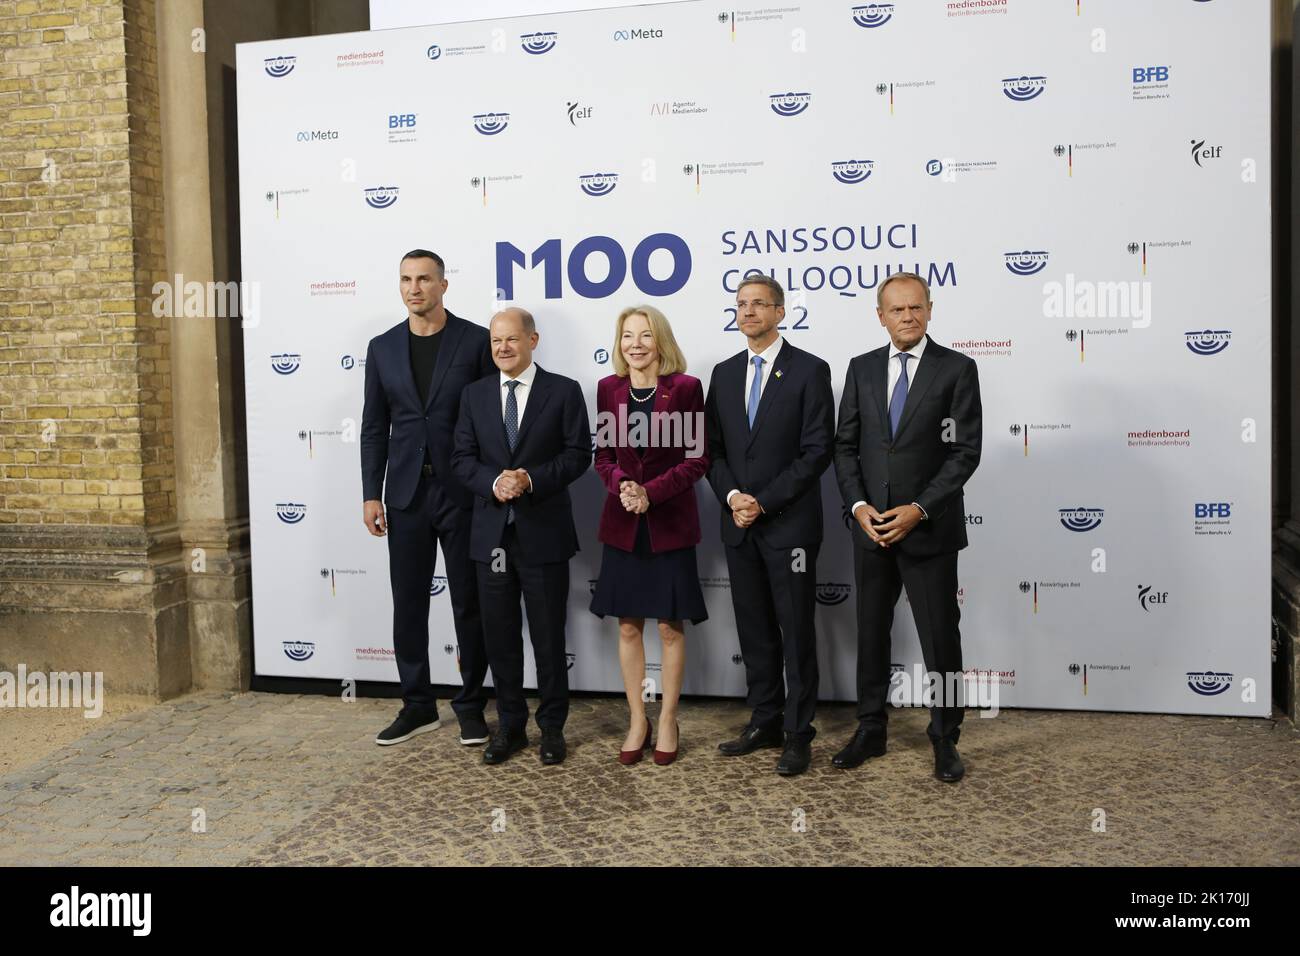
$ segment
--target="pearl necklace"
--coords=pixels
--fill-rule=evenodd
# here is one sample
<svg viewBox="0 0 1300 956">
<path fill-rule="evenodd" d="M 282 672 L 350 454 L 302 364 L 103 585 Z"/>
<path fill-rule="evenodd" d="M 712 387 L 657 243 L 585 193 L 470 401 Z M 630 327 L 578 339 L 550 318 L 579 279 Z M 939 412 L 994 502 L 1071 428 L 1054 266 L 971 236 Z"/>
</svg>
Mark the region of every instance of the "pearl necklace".
<svg viewBox="0 0 1300 956">
<path fill-rule="evenodd" d="M 640 398 L 635 395 L 635 388 L 629 382 L 629 393 L 631 398 L 638 403 L 644 403 L 652 400 L 657 392 L 657 383 L 652 388 L 650 394 L 643 398 Z"/>
</svg>

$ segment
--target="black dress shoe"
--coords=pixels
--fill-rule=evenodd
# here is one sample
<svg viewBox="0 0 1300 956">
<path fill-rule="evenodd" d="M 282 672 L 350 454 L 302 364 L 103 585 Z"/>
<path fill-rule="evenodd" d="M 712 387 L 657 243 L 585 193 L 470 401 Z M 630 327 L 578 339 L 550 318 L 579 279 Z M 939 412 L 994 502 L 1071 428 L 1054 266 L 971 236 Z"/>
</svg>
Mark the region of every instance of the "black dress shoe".
<svg viewBox="0 0 1300 956">
<path fill-rule="evenodd" d="M 562 731 L 556 730 L 552 731 L 543 731 L 539 751 L 541 763 L 545 765 L 555 765 L 563 762 L 567 754 L 567 747 Z"/>
<path fill-rule="evenodd" d="M 807 770 L 811 763 L 811 744 L 808 738 L 787 734 L 783 752 L 776 766 L 777 773 L 782 776 L 795 776 Z"/>
<path fill-rule="evenodd" d="M 944 740 L 933 742 L 935 761 L 935 778 L 945 782 L 956 782 L 963 778 L 965 770 L 964 765 L 957 751 L 955 742 Z"/>
<path fill-rule="evenodd" d="M 718 745 L 718 749 L 724 756 L 738 756 L 748 754 L 759 749 L 782 746 L 782 733 L 779 727 L 758 727 L 751 725 L 746 727 L 736 739 L 724 742 Z"/>
<path fill-rule="evenodd" d="M 877 725 L 860 724 L 847 745 L 831 759 L 833 766 L 843 769 L 849 769 L 859 766 L 869 758 L 884 755 L 886 751 L 886 731 Z"/>
<path fill-rule="evenodd" d="M 529 743 L 525 731 L 521 729 L 511 732 L 498 729 L 497 733 L 493 735 L 483 753 L 484 764 L 501 764 L 513 754 L 527 747 Z"/>
</svg>

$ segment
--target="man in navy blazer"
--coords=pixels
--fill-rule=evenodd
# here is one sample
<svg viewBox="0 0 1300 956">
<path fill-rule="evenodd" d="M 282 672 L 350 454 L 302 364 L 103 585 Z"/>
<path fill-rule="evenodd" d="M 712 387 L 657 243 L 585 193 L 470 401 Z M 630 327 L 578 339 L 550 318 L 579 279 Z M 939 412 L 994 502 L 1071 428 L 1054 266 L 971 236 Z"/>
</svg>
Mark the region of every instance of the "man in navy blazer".
<svg viewBox="0 0 1300 956">
<path fill-rule="evenodd" d="M 367 351 L 360 448 L 365 524 L 372 536 L 387 536 L 393 604 L 393 643 L 404 705 L 397 719 L 375 738 L 380 745 L 393 745 L 440 726 L 429 661 L 429 607 L 438 543 L 442 546 L 458 645 L 458 657 L 463 687 L 451 704 L 459 720 L 461 744 L 485 743 L 489 734 L 483 717 L 487 663 L 477 590 L 469 554 L 472 495 L 456 479 L 450 466 L 451 438 L 465 385 L 493 372 L 486 330 L 447 311 L 442 302 L 447 286 L 442 258 L 419 248 L 404 255 L 400 265 L 400 289 L 409 317 L 370 341 Z"/>
<path fill-rule="evenodd" d="M 478 582 L 487 651 L 497 697 L 499 724 L 484 752 L 484 763 L 497 764 L 528 745 L 526 730 L 528 711 L 523 692 L 522 595 L 534 652 L 540 701 L 535 717 L 541 732 L 540 758 L 543 764 L 558 764 L 567 756 L 563 730 L 568 711 L 566 628 L 570 559 L 579 548 L 568 489 L 592 464 L 592 439 L 585 399 L 578 381 L 540 369 L 531 359 L 539 338 L 533 317 L 523 309 L 509 308 L 494 316 L 490 325 L 491 354 L 499 372 L 468 386 L 463 393 L 451 464 L 458 478 L 475 495 L 470 546 Z"/>
<path fill-rule="evenodd" d="M 835 447 L 835 468 L 845 507 L 852 513 L 858 628 L 858 728 L 847 746 L 832 759 L 834 766 L 849 769 L 885 752 L 891 670 L 890 631 L 900 589 L 905 586 L 914 617 L 927 671 L 943 679 L 942 698 L 932 709 L 928 733 L 934 748 L 936 778 L 946 782 L 960 781 L 965 769 L 956 748 L 963 716 L 961 701 L 948 698 L 963 687 L 957 592 L 958 551 L 968 546 L 962 489 L 980 462 L 982 438 L 982 408 L 976 363 L 970 357 L 933 342 L 926 333 L 932 309 L 928 284 L 918 274 L 896 273 L 879 286 L 877 313 L 891 343 L 851 359 L 841 400 Z"/>
<path fill-rule="evenodd" d="M 749 347 L 714 367 L 706 403 L 707 446 L 710 454 L 709 481 L 722 506 L 722 529 L 739 640 L 746 673 L 751 720 L 738 738 L 718 745 L 724 756 L 740 756 L 763 747 L 784 746 L 775 770 L 784 777 L 804 772 L 810 764 L 819 676 L 815 636 L 816 561 L 823 535 L 820 478 L 831 462 L 834 430 L 834 400 L 828 363 L 785 340 L 777 329 L 785 314 L 783 289 L 775 279 L 760 275 L 747 277 L 737 291 L 737 323 Z"/>
</svg>

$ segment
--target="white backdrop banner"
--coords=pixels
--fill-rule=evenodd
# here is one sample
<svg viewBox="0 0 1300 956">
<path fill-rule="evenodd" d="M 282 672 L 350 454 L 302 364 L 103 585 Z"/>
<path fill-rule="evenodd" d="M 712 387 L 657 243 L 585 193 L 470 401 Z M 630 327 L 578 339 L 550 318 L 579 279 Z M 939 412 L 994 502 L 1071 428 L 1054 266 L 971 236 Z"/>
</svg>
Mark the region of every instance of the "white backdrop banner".
<svg viewBox="0 0 1300 956">
<path fill-rule="evenodd" d="M 483 325 L 503 301 L 528 307 L 539 320 L 538 364 L 583 382 L 594 422 L 595 380 L 609 373 L 615 316 L 623 306 L 650 301 L 667 313 L 694 373 L 707 383 L 714 364 L 744 347 L 730 308 L 741 275 L 772 274 L 788 289 L 786 337 L 830 362 L 838 400 L 849 358 L 887 343 L 875 313 L 875 288 L 891 271 L 919 271 L 934 287 L 933 339 L 977 359 L 984 401 L 983 461 L 965 491 L 971 546 L 959 558 L 964 657 L 972 680 L 997 685 L 1001 706 L 1249 715 L 1269 713 L 1270 411 L 1269 5 L 1263 0 L 904 0 L 891 4 L 810 3 L 744 9 L 687 3 L 242 44 L 238 51 L 241 218 L 245 336 L 256 662 L 259 674 L 395 681 L 386 543 L 363 528 L 358 438 L 367 340 L 403 320 L 398 259 L 411 247 L 433 248 L 448 262 L 448 308 Z M 817 571 L 821 697 L 853 700 L 856 652 L 851 545 L 832 471 L 822 478 L 828 525 Z M 685 693 L 743 696 L 745 686 L 714 497 L 701 482 L 701 573 L 711 619 L 690 631 Z M 593 470 L 572 488 L 583 549 L 572 562 L 568 641 L 574 689 L 620 690 L 615 624 L 587 610 L 602 551 L 594 536 L 604 492 Z M 445 577 L 432 580 L 431 652 L 435 682 L 460 683 Z M 896 618 L 892 660 L 910 672 L 922 658 L 905 597 Z M 659 644 L 651 627 L 646 643 L 653 671 Z"/>
</svg>

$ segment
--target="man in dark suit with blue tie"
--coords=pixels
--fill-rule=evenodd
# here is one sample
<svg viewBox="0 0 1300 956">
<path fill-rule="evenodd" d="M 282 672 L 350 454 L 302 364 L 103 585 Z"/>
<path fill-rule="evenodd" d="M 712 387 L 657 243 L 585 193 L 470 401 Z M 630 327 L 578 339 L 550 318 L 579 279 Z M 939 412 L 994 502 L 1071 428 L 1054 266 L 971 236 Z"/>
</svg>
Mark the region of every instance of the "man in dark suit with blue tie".
<svg viewBox="0 0 1300 956">
<path fill-rule="evenodd" d="M 776 769 L 783 777 L 802 773 L 810 764 L 819 676 L 815 636 L 816 561 L 823 535 L 820 478 L 831 462 L 834 427 L 834 400 L 828 363 L 785 340 L 777 329 L 785 314 L 783 287 L 773 279 L 760 275 L 747 277 L 737 291 L 737 321 L 749 348 L 714 367 L 706 402 L 707 445 L 710 457 L 709 481 L 722 506 L 722 529 L 739 640 L 746 671 L 751 720 L 739 737 L 718 746 L 723 755 L 740 756 L 764 747 L 784 747 Z"/>
<path fill-rule="evenodd" d="M 486 699 L 483 684 L 488 668 L 469 544 L 472 495 L 455 479 L 450 466 L 451 438 L 464 386 L 493 372 L 486 329 L 451 314 L 442 303 L 447 284 L 442 258 L 419 248 L 404 255 L 400 265 L 400 289 L 409 317 L 370 341 L 367 351 L 360 448 L 365 524 L 372 536 L 387 536 L 394 611 L 393 642 L 404 705 L 396 720 L 375 738 L 380 745 L 394 745 L 440 726 L 430 669 L 428 618 L 437 547 L 441 542 L 455 625 L 463 689 L 451 703 L 460 723 L 461 744 L 485 744 L 489 734 L 483 716 Z"/>
<path fill-rule="evenodd" d="M 578 381 L 539 368 L 531 359 L 539 338 L 532 315 L 524 310 L 512 307 L 494 315 L 489 329 L 493 362 L 500 371 L 465 388 L 455 432 L 452 466 L 460 481 L 475 494 L 470 549 L 477 575 L 487 650 L 497 697 L 499 724 L 484 752 L 484 763 L 499 764 L 527 745 L 528 708 L 523 695 L 524 670 L 521 597 L 526 608 L 540 698 L 535 718 L 541 731 L 540 760 L 547 765 L 562 763 L 567 753 L 563 730 L 568 711 L 566 628 L 570 559 L 579 548 L 568 489 L 592 464 L 592 438 L 585 399 Z"/>
<path fill-rule="evenodd" d="M 890 630 L 901 587 L 905 587 L 915 619 L 926 668 L 944 682 L 935 692 L 962 687 L 957 568 L 958 551 L 968 545 L 962 490 L 980 461 L 982 437 L 982 409 L 976 364 L 972 358 L 935 343 L 926 335 L 932 309 L 928 284 L 918 274 L 896 273 L 878 287 L 878 317 L 890 336 L 890 344 L 851 359 L 841 401 L 835 445 L 835 468 L 844 503 L 852 514 L 858 626 L 858 730 L 831 763 L 846 770 L 885 752 L 890 680 Z M 936 778 L 946 782 L 960 781 L 965 769 L 956 748 L 963 716 L 961 702 L 944 695 L 932 708 L 928 733 L 934 749 Z"/>
</svg>

